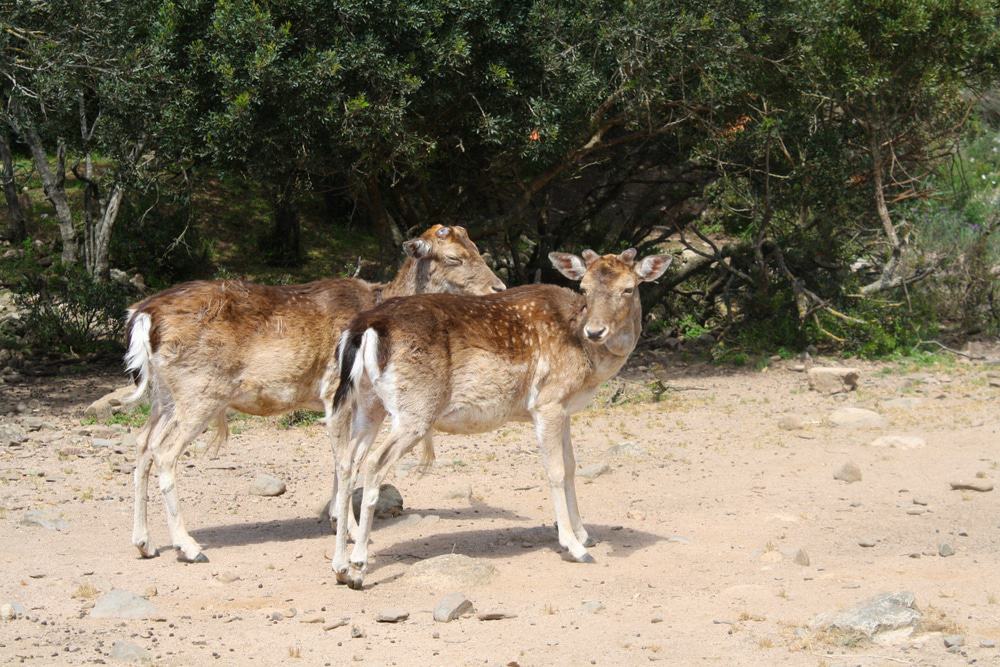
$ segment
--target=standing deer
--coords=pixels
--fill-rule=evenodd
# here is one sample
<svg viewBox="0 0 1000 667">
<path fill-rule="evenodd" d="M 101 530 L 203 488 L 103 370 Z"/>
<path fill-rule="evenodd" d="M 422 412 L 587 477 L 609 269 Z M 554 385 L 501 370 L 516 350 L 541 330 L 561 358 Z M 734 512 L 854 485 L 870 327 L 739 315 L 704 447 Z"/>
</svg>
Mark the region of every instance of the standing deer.
<svg viewBox="0 0 1000 667">
<path fill-rule="evenodd" d="M 338 581 L 360 589 L 368 560 L 368 538 L 380 483 L 396 461 L 433 429 L 451 433 L 476 433 L 492 430 L 511 420 L 533 421 L 553 499 L 560 543 L 576 562 L 594 562 L 586 548 L 590 541 L 579 515 L 574 481 L 575 461 L 570 439 L 570 415 L 586 407 L 600 384 L 616 374 L 633 351 L 641 331 L 641 305 L 637 285 L 659 278 L 671 262 L 667 255 L 653 255 L 636 262 L 634 248 L 617 255 L 551 253 L 548 258 L 565 277 L 581 281 L 581 294 L 552 285 L 532 285 L 481 297 L 436 294 L 389 301 L 354 318 L 343 334 L 338 348 L 340 381 L 331 403 L 343 425 L 348 400 L 351 404 L 350 441 L 337 462 L 338 486 L 334 506 L 338 523 L 333 567 Z M 365 485 L 356 541 L 348 563 L 346 530 L 350 479 L 358 468 Z M 387 413 L 392 427 L 384 443 L 370 448 Z"/>
<path fill-rule="evenodd" d="M 135 494 L 133 543 L 145 559 L 159 554 L 149 541 L 146 504 L 149 472 L 155 460 L 172 542 L 184 562 L 208 562 L 199 545 L 187 532 L 180 512 L 175 481 L 177 459 L 194 439 L 211 424 L 217 433 L 211 446 L 217 450 L 227 439 L 226 410 L 231 409 L 255 415 L 274 415 L 297 409 L 323 410 L 325 385 L 336 377 L 335 347 L 340 333 L 354 316 L 387 298 L 429 292 L 484 294 L 505 290 L 505 286 L 488 267 L 463 228 L 436 225 L 403 245 L 408 257 L 392 283 L 374 284 L 355 279 L 332 279 L 292 286 L 267 286 L 238 281 L 196 281 L 175 286 L 133 305 L 128 315 L 126 365 L 138 385 L 134 400 L 150 389 L 151 409 L 149 419 L 138 435 L 134 487 Z"/>
</svg>

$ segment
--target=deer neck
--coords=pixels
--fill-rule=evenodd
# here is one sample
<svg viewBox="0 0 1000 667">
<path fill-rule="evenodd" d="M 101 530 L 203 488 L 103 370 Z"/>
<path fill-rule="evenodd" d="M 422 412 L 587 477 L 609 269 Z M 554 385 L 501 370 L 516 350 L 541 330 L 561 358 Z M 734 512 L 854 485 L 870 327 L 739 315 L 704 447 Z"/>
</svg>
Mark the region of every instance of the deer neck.
<svg viewBox="0 0 1000 667">
<path fill-rule="evenodd" d="M 383 299 L 401 296 L 409 296 L 425 292 L 427 284 L 426 268 L 420 266 L 421 262 L 408 256 L 392 281 L 383 287 Z"/>
</svg>

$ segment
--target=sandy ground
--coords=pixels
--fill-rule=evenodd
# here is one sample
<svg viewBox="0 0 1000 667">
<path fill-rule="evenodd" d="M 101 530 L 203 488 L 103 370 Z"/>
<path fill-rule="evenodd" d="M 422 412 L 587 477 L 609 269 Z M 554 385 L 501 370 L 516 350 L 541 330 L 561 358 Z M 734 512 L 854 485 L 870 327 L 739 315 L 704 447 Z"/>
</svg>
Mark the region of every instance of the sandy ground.
<svg viewBox="0 0 1000 667">
<path fill-rule="evenodd" d="M 577 483 L 583 518 L 598 541 L 595 566 L 563 562 L 552 526 L 551 505 L 529 426 L 517 423 L 483 436 L 438 436 L 436 464 L 427 475 L 398 471 L 392 479 L 406 499 L 402 517 L 377 522 L 364 592 L 336 585 L 329 566 L 333 537 L 314 512 L 329 488 L 328 445 L 320 424 L 283 429 L 275 419 L 233 419 L 231 442 L 218 459 L 186 455 L 178 482 L 186 523 L 211 560 L 209 564 L 181 565 L 171 553 L 141 561 L 131 544 L 131 450 L 94 444 L 94 438 L 122 438 L 121 428 L 81 422 L 83 407 L 122 381 L 112 374 L 33 379 L 0 388 L 2 420 L 23 423 L 13 406 L 22 401 L 47 424 L 20 447 L 0 447 L 0 602 L 23 603 L 30 617 L 0 624 L 0 664 L 108 663 L 115 640 L 133 641 L 160 664 L 544 665 L 709 664 L 801 665 L 1000 664 L 1000 650 L 979 645 L 1000 638 L 1000 489 L 985 493 L 949 490 L 949 481 L 984 476 L 1000 483 L 1000 389 L 988 383 L 1000 367 L 962 362 L 934 369 L 865 364 L 859 391 L 832 398 L 808 390 L 805 376 L 783 361 L 764 371 L 726 369 L 647 355 L 634 358 L 625 377 L 588 410 L 572 419 L 579 466 L 608 463 L 609 472 Z M 840 609 L 879 592 L 912 590 L 922 611 L 947 632 L 965 635 L 965 647 L 948 653 L 938 632 L 924 632 L 895 644 L 846 647 L 827 643 L 805 630 L 817 614 Z M 406 573 L 417 560 L 450 553 L 470 555 L 497 568 L 490 582 L 462 590 L 480 612 L 501 611 L 513 617 L 492 621 L 468 617 L 444 625 L 431 620 L 434 603 L 451 588 L 414 584 Z M 89 618 L 94 598 L 114 587 L 149 596 L 163 620 L 120 621 Z M 849 429 L 828 424 L 830 411 L 848 404 L 876 409 L 891 422 L 886 428 Z M 250 481 L 260 471 L 285 479 L 289 492 L 270 499 L 249 494 Z M 910 450 L 870 447 L 871 440 L 885 434 L 922 435 L 927 446 Z M 62 532 L 20 523 L 29 510 L 47 510 L 69 524 Z M 150 499 L 152 540 L 165 548 L 169 542 L 160 499 Z M 641 399 L 641 387 L 656 375 L 668 388 L 658 403 Z M 864 479 L 848 485 L 832 475 L 847 460 L 859 465 Z M 392 607 L 408 610 L 410 619 L 400 624 L 376 623 L 377 612 Z M 805 420 L 805 428 L 785 431 L 778 422 L 788 414 Z M 884 402 L 904 395 L 921 399 L 912 407 L 887 407 Z M 607 450 L 626 441 L 638 444 L 642 451 L 615 455 Z M 800 548 L 809 555 L 807 567 L 792 559 Z M 939 557 L 940 543 L 952 545 L 955 556 Z M 614 405 L 607 398 L 620 386 L 626 388 Z M 323 630 L 344 616 L 348 625 Z M 351 639 L 352 625 L 365 636 Z"/>
</svg>

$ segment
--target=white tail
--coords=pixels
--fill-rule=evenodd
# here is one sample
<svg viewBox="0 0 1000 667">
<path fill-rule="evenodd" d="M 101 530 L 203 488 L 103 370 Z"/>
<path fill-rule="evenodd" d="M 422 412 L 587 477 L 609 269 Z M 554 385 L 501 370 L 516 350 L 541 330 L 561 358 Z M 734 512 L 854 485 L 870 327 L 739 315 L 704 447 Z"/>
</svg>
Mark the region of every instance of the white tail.
<svg viewBox="0 0 1000 667">
<path fill-rule="evenodd" d="M 134 310 L 128 310 L 129 343 L 125 358 L 126 370 L 131 373 L 138 374 L 137 390 L 126 399 L 129 403 L 133 403 L 141 399 L 146 392 L 149 383 L 152 352 L 150 344 L 150 333 L 152 322 L 148 313 L 135 314 Z"/>
</svg>

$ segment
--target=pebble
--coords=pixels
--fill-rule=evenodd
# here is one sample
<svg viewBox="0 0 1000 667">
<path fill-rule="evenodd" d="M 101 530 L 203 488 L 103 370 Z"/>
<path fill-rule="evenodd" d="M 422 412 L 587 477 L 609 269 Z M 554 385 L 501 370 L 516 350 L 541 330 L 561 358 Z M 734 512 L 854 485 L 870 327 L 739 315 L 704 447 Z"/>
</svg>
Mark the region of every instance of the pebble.
<svg viewBox="0 0 1000 667">
<path fill-rule="evenodd" d="M 268 474 L 258 474 L 251 483 L 250 492 L 254 495 L 267 497 L 280 496 L 286 492 L 286 484 L 281 480 Z"/>
<path fill-rule="evenodd" d="M 913 504 L 921 506 L 927 506 L 928 502 L 924 499 L 918 497 L 914 497 L 912 500 Z"/>
<path fill-rule="evenodd" d="M 944 645 L 948 648 L 964 646 L 965 642 L 965 637 L 961 635 L 945 635 L 943 638 Z"/>
<path fill-rule="evenodd" d="M 516 614 L 509 614 L 497 611 L 480 613 L 476 617 L 481 621 L 489 621 L 509 619 L 516 618 Z"/>
<path fill-rule="evenodd" d="M 861 471 L 858 465 L 852 462 L 847 462 L 838 469 L 833 475 L 834 479 L 850 483 L 861 481 L 862 477 Z"/>
<path fill-rule="evenodd" d="M 581 606 L 581 610 L 587 613 L 594 614 L 599 612 L 605 609 L 605 606 L 599 601 L 585 601 Z"/>
<path fill-rule="evenodd" d="M 882 428 L 888 425 L 888 421 L 881 415 L 871 410 L 854 407 L 843 407 L 832 412 L 829 417 L 829 421 L 835 426 L 847 428 Z"/>
<path fill-rule="evenodd" d="M 634 458 L 638 458 L 646 454 L 646 450 L 636 442 L 626 441 L 611 447 L 607 450 L 607 454 L 612 457 L 621 456 Z"/>
<path fill-rule="evenodd" d="M 599 463 L 595 464 L 592 464 L 579 469 L 576 473 L 578 477 L 585 479 L 594 479 L 610 471 L 610 466 L 606 463 Z"/>
<path fill-rule="evenodd" d="M 806 551 L 800 548 L 795 554 L 793 559 L 796 564 L 803 566 L 810 566 L 810 559 Z"/>
<path fill-rule="evenodd" d="M 947 543 L 941 543 L 938 548 L 938 555 L 942 557 L 948 557 L 954 555 L 955 551 L 951 545 Z"/>
<path fill-rule="evenodd" d="M 155 605 L 144 598 L 126 590 L 120 589 L 112 589 L 112 590 L 98 598 L 90 612 L 90 616 L 94 618 L 112 618 L 143 619 L 159 617 L 159 613 Z"/>
<path fill-rule="evenodd" d="M 473 608 L 472 602 L 466 598 L 464 594 L 458 592 L 454 592 L 446 595 L 438 602 L 433 611 L 433 617 L 434 621 L 447 623 L 458 618 L 464 614 L 471 612 Z"/>
<path fill-rule="evenodd" d="M 796 415 L 784 415 L 778 421 L 778 427 L 784 430 L 790 431 L 803 429 L 805 424 L 803 419 Z"/>
<path fill-rule="evenodd" d="M 392 608 L 379 611 L 376 617 L 376 621 L 382 623 L 397 623 L 407 620 L 410 613 L 402 609 Z"/>
<path fill-rule="evenodd" d="M 979 645 L 983 648 L 994 648 L 997 646 L 996 641 L 992 640 L 981 640 Z"/>
<path fill-rule="evenodd" d="M 862 547 L 868 548 L 876 546 L 876 540 L 867 538 L 864 539 L 858 541 L 858 545 Z"/>
<path fill-rule="evenodd" d="M 355 639 L 360 638 L 364 638 L 365 634 L 356 624 L 351 627 L 351 638 Z"/>
<path fill-rule="evenodd" d="M 949 483 L 952 490 L 970 490 L 980 492 L 988 492 L 993 490 L 994 486 L 991 481 L 976 479 L 977 480 L 965 481 L 953 481 Z"/>
<path fill-rule="evenodd" d="M 329 631 L 337 628 L 342 627 L 348 624 L 348 618 L 343 618 L 339 620 L 322 626 L 324 631 Z M 353 637 L 353 631 L 352 634 Z"/>
</svg>

